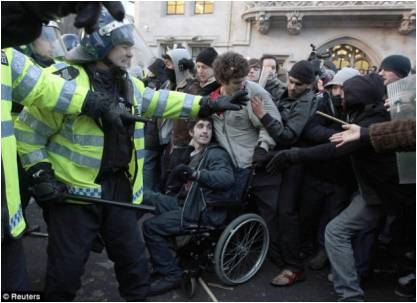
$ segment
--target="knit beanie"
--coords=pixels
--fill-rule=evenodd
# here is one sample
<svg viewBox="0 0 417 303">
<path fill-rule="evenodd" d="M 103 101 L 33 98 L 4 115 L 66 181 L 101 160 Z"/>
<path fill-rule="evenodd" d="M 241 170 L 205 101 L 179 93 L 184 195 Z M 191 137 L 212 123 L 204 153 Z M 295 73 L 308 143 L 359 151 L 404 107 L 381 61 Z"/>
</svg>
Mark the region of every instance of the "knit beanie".
<svg viewBox="0 0 417 303">
<path fill-rule="evenodd" d="M 218 54 L 214 48 L 210 47 L 201 51 L 196 58 L 196 62 L 200 62 L 203 63 L 208 66 L 212 67 L 212 65 Z"/>
<path fill-rule="evenodd" d="M 293 65 L 293 66 L 289 72 L 289 76 L 290 76 L 297 79 L 305 84 L 310 84 L 314 82 L 315 78 L 315 73 L 314 68 L 311 63 L 305 60 L 301 60 Z"/>
<path fill-rule="evenodd" d="M 409 73 L 411 69 L 411 64 L 410 60 L 406 57 L 401 55 L 390 55 L 383 60 L 381 64 L 380 69 L 382 69 L 394 72 L 398 77 L 402 78 L 406 77 Z"/>
</svg>

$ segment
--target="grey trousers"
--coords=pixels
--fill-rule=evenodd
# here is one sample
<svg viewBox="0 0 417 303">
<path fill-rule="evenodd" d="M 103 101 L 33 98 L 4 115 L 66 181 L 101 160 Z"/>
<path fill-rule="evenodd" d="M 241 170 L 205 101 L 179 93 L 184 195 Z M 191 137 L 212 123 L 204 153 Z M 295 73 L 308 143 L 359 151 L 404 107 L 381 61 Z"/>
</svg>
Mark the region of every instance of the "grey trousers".
<svg viewBox="0 0 417 303">
<path fill-rule="evenodd" d="M 349 206 L 336 217 L 327 225 L 325 233 L 325 248 L 329 258 L 332 268 L 334 288 L 341 301 L 364 301 L 364 293 L 360 286 L 359 276 L 357 272 L 352 244 L 352 239 L 361 231 L 365 229 L 377 228 L 381 214 L 381 205 L 367 205 L 360 194 L 356 194 L 352 200 Z"/>
</svg>

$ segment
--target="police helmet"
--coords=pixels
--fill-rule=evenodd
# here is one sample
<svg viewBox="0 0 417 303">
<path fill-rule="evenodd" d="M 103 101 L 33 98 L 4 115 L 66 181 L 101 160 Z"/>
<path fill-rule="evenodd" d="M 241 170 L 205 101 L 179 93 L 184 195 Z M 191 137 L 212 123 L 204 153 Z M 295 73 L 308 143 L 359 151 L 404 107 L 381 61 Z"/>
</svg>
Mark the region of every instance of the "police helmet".
<svg viewBox="0 0 417 303">
<path fill-rule="evenodd" d="M 124 21 L 120 22 L 116 20 L 109 14 L 107 10 L 103 9 L 100 14 L 97 24 L 97 29 L 93 32 L 91 34 L 83 33 L 79 46 L 70 51 L 67 56 L 67 60 L 71 61 L 86 62 L 101 60 L 105 58 L 113 47 L 121 44 L 125 44 L 133 46 L 135 44 L 134 31 L 134 26 L 125 17 Z"/>
</svg>

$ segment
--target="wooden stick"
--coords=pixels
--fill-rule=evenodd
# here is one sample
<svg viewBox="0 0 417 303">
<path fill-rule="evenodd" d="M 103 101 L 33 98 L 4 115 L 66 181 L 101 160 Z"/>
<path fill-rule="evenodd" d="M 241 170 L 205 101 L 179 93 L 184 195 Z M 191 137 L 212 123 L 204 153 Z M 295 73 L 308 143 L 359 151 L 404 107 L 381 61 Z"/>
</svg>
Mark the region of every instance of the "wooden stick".
<svg viewBox="0 0 417 303">
<path fill-rule="evenodd" d="M 316 111 L 316 114 L 320 115 L 335 122 L 342 123 L 340 124 L 347 125 L 348 123 L 344 121 L 334 117 L 326 114 L 320 111 Z"/>
<path fill-rule="evenodd" d="M 209 296 L 212 301 L 214 302 L 218 302 L 217 298 L 215 296 L 211 291 L 207 285 L 201 277 L 199 277 L 198 280 L 200 284 Z"/>
</svg>

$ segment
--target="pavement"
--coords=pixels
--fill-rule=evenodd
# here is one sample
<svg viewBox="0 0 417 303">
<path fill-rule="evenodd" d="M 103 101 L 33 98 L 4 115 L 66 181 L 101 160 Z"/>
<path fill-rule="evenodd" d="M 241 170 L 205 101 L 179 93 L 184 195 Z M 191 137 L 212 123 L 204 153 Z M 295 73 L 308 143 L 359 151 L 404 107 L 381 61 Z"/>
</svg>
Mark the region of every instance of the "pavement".
<svg viewBox="0 0 417 303">
<path fill-rule="evenodd" d="M 224 288 L 209 286 L 218 301 L 262 302 L 295 301 L 320 301 L 329 302 L 336 301 L 337 297 L 331 284 L 327 279 L 329 268 L 318 271 L 306 271 L 306 281 L 297 283 L 290 287 L 275 287 L 269 284 L 272 279 L 278 272 L 278 268 L 267 260 L 261 269 L 253 279 L 242 285 Z M 108 258 L 105 251 L 99 254 L 92 252 L 86 266 L 84 275 L 82 279 L 82 287 L 79 291 L 75 300 L 86 302 L 94 301 L 105 302 L 109 301 L 113 302 L 124 301 L 119 295 L 118 286 L 113 269 L 113 264 Z M 46 267 L 46 255 L 47 237 L 26 236 L 24 240 L 29 276 L 34 291 L 42 291 L 43 287 Z M 366 301 L 390 302 L 395 301 L 408 301 L 406 299 L 395 296 L 394 291 L 398 275 L 393 266 L 387 266 L 383 269 L 379 269 L 365 285 Z M 212 301 L 204 289 L 199 284 L 195 296 L 191 299 L 187 299 L 180 289 L 173 290 L 163 295 L 148 298 L 147 301 L 156 301 L 160 302 L 171 301 L 177 302 L 186 301 Z M 31 203 L 26 211 L 30 226 L 41 225 L 41 232 L 46 232 L 46 227 L 42 219 L 41 210 L 35 203 Z M 220 284 L 213 272 L 204 272 L 202 278 L 207 283 Z"/>
</svg>

